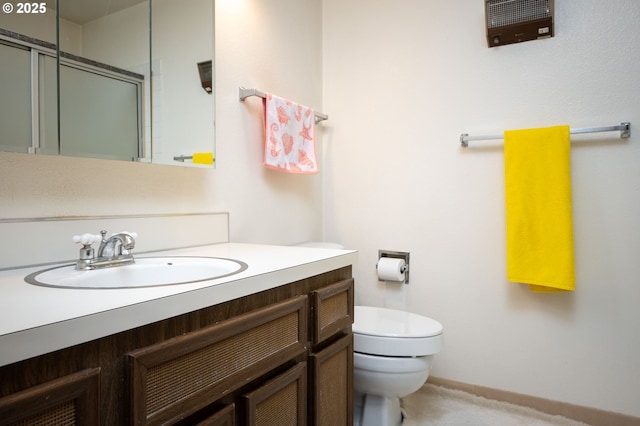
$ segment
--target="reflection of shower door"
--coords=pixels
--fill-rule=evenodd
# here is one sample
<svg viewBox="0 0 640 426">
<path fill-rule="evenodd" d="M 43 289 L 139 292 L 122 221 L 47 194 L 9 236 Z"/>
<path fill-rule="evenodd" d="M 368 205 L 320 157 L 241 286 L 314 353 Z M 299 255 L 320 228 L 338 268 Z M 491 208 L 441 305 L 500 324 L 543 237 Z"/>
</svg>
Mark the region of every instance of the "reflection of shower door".
<svg viewBox="0 0 640 426">
<path fill-rule="evenodd" d="M 32 122 L 31 101 L 30 97 L 31 87 L 31 79 L 30 75 L 31 65 L 31 54 L 29 50 L 0 43 L 0 67 L 1 71 L 0 82 L 0 151 L 28 152 L 31 145 Z"/>
<path fill-rule="evenodd" d="M 0 40 L 0 151 L 23 152 L 35 152 L 49 154 L 58 154 L 57 107 L 56 61 L 55 57 L 22 45 L 5 40 Z"/>
<path fill-rule="evenodd" d="M 58 132 L 57 60 L 51 52 L 46 53 L 31 45 L 0 39 L 0 151 L 27 152 L 136 161 L 143 156 L 142 77 L 134 78 L 109 70 L 74 62 L 65 58 L 60 70 L 60 109 L 59 114 L 60 132 Z"/>
<path fill-rule="evenodd" d="M 136 161 L 141 155 L 140 151 L 139 94 L 139 85 L 135 83 L 62 64 L 60 70 L 60 153 L 64 155 Z"/>
</svg>

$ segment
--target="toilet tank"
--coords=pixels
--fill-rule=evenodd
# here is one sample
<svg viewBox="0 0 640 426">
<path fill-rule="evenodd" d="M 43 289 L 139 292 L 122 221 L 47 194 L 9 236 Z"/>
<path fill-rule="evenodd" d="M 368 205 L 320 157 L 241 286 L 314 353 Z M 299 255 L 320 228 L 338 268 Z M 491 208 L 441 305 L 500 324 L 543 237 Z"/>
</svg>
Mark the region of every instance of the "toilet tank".
<svg viewBox="0 0 640 426">
<path fill-rule="evenodd" d="M 318 248 L 339 249 L 343 249 L 345 248 L 341 244 L 329 242 L 316 242 L 310 241 L 312 242 L 306 242 L 298 244 L 293 245 L 299 247 Z"/>
</svg>

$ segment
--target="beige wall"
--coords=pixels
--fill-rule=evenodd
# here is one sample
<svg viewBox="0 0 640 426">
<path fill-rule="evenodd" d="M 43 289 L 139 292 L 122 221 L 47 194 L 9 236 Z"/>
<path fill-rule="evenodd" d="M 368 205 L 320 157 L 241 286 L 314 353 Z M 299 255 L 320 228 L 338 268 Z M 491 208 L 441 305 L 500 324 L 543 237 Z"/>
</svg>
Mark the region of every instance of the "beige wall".
<svg viewBox="0 0 640 426">
<path fill-rule="evenodd" d="M 623 142 L 614 134 L 597 136 L 603 141 L 572 144 L 572 169 L 577 285 L 575 294 L 531 294 L 525 286 L 508 283 L 505 277 L 503 162 L 501 143 L 475 143 L 473 149 L 460 149 L 459 133 L 478 135 L 500 133 L 503 129 L 568 124 L 574 127 L 593 127 L 630 121 L 635 130 L 640 122 L 640 2 L 627 0 L 556 2 L 556 38 L 490 49 L 485 44 L 483 1 L 474 0 L 442 1 L 324 0 L 324 107 L 331 116 L 332 130 L 326 153 L 330 169 L 325 175 L 325 236 L 361 251 L 356 269 L 356 303 L 404 308 L 442 321 L 446 346 L 435 362 L 434 376 L 640 416 L 640 370 L 636 368 L 640 355 L 640 261 L 640 134 L 634 130 L 631 139 Z M 375 269 L 378 248 L 411 251 L 411 284 L 402 288 L 377 283 Z"/>
</svg>

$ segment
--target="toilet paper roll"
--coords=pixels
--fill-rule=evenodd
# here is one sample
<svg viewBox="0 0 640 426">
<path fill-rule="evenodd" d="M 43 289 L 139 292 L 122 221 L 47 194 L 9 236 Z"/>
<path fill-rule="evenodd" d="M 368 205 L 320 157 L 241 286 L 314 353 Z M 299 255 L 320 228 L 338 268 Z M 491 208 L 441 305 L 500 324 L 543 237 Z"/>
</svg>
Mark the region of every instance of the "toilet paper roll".
<svg viewBox="0 0 640 426">
<path fill-rule="evenodd" d="M 404 259 L 392 258 L 388 257 L 384 257 L 379 259 L 377 269 L 379 280 L 384 281 L 398 281 L 403 282 L 405 279 L 405 263 Z"/>
</svg>

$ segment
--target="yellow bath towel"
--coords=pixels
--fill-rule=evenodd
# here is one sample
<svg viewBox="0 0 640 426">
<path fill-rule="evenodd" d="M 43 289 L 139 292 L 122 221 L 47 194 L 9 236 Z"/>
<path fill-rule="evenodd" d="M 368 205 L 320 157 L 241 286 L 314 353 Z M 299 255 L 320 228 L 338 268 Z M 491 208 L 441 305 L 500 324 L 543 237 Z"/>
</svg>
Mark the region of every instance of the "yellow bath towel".
<svg viewBox="0 0 640 426">
<path fill-rule="evenodd" d="M 197 164 L 202 164 L 213 165 L 214 161 L 214 157 L 212 152 L 203 152 L 199 153 L 194 153 L 192 157 L 192 163 Z"/>
<path fill-rule="evenodd" d="M 570 130 L 567 125 L 547 128 L 505 131 L 504 155 L 507 239 L 507 278 L 512 282 L 530 284 L 530 290 L 539 292 L 574 291 L 575 284 L 570 166 Z"/>
</svg>

